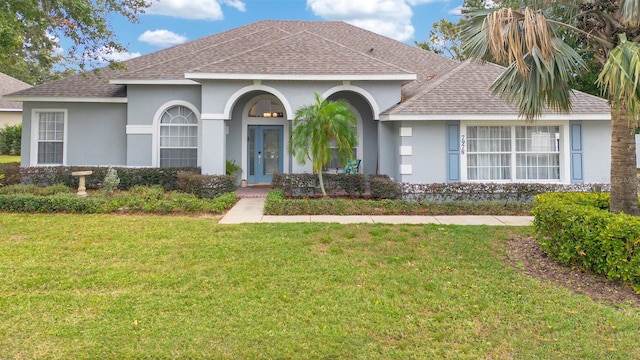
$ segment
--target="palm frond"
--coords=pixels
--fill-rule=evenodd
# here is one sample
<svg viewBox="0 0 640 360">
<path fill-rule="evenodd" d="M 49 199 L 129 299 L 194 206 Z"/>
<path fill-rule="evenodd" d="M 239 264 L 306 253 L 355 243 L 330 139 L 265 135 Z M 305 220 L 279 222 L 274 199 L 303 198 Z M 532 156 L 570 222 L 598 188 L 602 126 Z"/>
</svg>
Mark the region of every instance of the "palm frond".
<svg viewBox="0 0 640 360">
<path fill-rule="evenodd" d="M 620 44 L 611 51 L 603 69 L 600 74 L 597 81 L 605 96 L 615 105 L 621 105 L 625 107 L 629 114 L 632 114 L 636 122 L 640 113 L 640 44 L 628 41 L 625 34 L 619 34 Z"/>
<path fill-rule="evenodd" d="M 624 24 L 632 27 L 636 27 L 640 25 L 640 0 L 622 0 L 621 9 L 621 19 Z"/>
<path fill-rule="evenodd" d="M 505 101 L 518 107 L 520 116 L 528 120 L 532 120 L 540 116 L 545 108 L 560 112 L 567 112 L 571 110 L 570 88 L 568 84 L 570 75 L 577 73 L 584 64 L 580 55 L 557 36 L 553 25 L 547 22 L 543 13 L 525 7 L 521 10 L 503 8 L 492 11 L 480 9 L 471 12 L 472 16 L 465 32 L 465 44 L 471 56 L 485 60 L 494 59 L 500 63 L 509 64 L 506 70 L 492 85 L 490 89 L 494 95 L 498 95 Z"/>
</svg>

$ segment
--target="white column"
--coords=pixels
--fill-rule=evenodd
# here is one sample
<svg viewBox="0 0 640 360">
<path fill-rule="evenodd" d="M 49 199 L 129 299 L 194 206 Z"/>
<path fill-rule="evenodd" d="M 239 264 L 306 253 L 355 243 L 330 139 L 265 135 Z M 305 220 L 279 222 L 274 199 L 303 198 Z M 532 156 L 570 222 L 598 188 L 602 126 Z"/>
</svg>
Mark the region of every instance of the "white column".
<svg viewBox="0 0 640 360">
<path fill-rule="evenodd" d="M 226 148 L 226 135 L 225 120 L 221 119 L 217 119 L 205 118 L 206 114 L 203 114 L 202 123 L 202 157 L 201 164 L 202 174 L 213 175 L 220 175 L 225 174 Z"/>
</svg>

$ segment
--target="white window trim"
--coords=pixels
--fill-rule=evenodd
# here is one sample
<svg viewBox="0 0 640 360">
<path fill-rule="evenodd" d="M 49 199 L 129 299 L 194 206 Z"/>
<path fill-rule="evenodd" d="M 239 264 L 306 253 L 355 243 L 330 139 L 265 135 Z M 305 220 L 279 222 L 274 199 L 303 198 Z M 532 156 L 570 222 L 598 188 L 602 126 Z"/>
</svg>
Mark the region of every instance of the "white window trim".
<svg viewBox="0 0 640 360">
<path fill-rule="evenodd" d="M 569 121 L 550 121 L 531 123 L 526 123 L 523 121 L 514 122 L 494 121 L 465 121 L 460 123 L 460 135 L 459 142 L 461 145 L 464 138 L 464 148 L 461 147 L 460 156 L 460 162 L 461 182 L 470 182 L 485 183 L 489 182 L 498 183 L 544 183 L 567 184 L 571 182 L 570 153 L 569 149 L 570 143 L 570 126 Z M 469 180 L 467 176 L 467 145 L 466 132 L 468 126 L 507 126 L 511 128 L 512 139 L 512 143 L 515 147 L 515 126 L 558 126 L 560 134 L 560 153 L 559 157 L 560 163 L 560 180 L 534 180 L 516 179 L 516 153 L 515 148 L 512 148 L 511 155 L 512 160 L 511 163 L 512 172 L 511 179 L 507 180 Z"/>
<path fill-rule="evenodd" d="M 160 125 L 161 118 L 165 111 L 170 108 L 176 106 L 182 106 L 186 107 L 193 112 L 197 119 L 198 128 L 197 151 L 197 166 L 201 168 L 202 160 L 202 122 L 201 115 L 197 108 L 192 104 L 186 101 L 180 100 L 173 100 L 168 102 L 167 102 L 160 106 L 154 116 L 152 131 L 152 167 L 160 167 Z"/>
<path fill-rule="evenodd" d="M 33 109 L 31 115 L 31 128 L 30 161 L 30 166 L 66 166 L 67 164 L 68 131 L 68 109 L 63 109 L 43 108 L 41 109 Z M 39 131 L 39 113 L 51 113 L 54 112 L 63 112 L 63 159 L 62 164 L 38 164 L 38 145 L 39 141 L 38 137 Z"/>
</svg>

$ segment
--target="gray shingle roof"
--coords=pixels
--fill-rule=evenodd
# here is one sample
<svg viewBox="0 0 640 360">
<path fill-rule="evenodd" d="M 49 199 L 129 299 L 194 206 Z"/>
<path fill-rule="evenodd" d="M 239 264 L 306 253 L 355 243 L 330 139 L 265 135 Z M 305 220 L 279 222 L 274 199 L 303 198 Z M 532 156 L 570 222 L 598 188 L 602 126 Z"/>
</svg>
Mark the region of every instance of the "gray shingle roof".
<svg viewBox="0 0 640 360">
<path fill-rule="evenodd" d="M 238 61 L 232 62 L 231 58 L 242 59 L 241 54 L 248 53 L 257 54 L 262 50 L 264 59 L 267 52 L 278 51 L 275 47 L 267 49 L 264 45 L 276 42 L 296 50 L 282 59 L 283 52 L 279 53 L 279 59 L 274 55 L 261 65 L 261 70 L 285 74 L 297 73 L 314 75 L 331 72 L 324 75 L 341 74 L 378 74 L 382 71 L 393 74 L 414 73 L 418 78 L 403 87 L 403 95 L 410 96 L 416 92 L 421 85 L 455 67 L 457 63 L 451 60 L 342 22 L 298 21 L 286 21 L 268 20 L 254 23 L 139 57 L 124 62 L 126 70 L 101 69 L 99 75 L 89 72 L 41 85 L 27 91 L 17 92 L 13 96 L 76 97 L 126 97 L 126 87 L 122 85 L 108 84 L 111 79 L 142 80 L 183 80 L 185 73 L 197 70 L 255 74 L 257 62 Z M 321 53 L 325 61 L 316 59 Z M 310 40 L 310 44 L 304 44 L 302 39 Z M 335 50 L 341 45 L 340 51 Z M 305 51 L 299 51 L 304 46 Z"/>
<path fill-rule="evenodd" d="M 413 115 L 418 114 L 512 114 L 518 111 L 490 94 L 489 86 L 504 68 L 491 64 L 461 63 L 342 22 L 265 20 L 250 24 L 149 54 L 124 62 L 126 70 L 101 69 L 99 75 L 92 72 L 74 76 L 12 94 L 16 96 L 71 97 L 126 97 L 126 85 L 109 84 L 109 80 L 184 80 L 186 73 L 301 75 L 342 75 L 415 74 L 417 79 L 403 85 L 401 94 L 408 100 L 388 110 L 387 114 Z M 573 113 L 609 113 L 607 101 L 576 91 Z"/>
<path fill-rule="evenodd" d="M 25 89 L 32 87 L 30 85 L 3 73 L 0 73 L 0 96 L 8 94 Z M 0 109 L 22 109 L 22 103 L 13 101 L 3 100 L 0 97 Z"/>
<path fill-rule="evenodd" d="M 498 97 L 491 94 L 489 87 L 500 75 L 504 71 L 504 67 L 489 63 L 483 64 L 469 61 L 459 65 L 450 72 L 422 88 L 420 92 L 406 101 L 386 111 L 385 114 L 392 115 L 494 115 L 510 115 L 518 113 L 518 109 L 507 104 Z M 607 100 L 578 91 L 574 91 L 572 103 L 573 107 L 572 114 L 608 114 L 610 110 Z M 544 113 L 554 113 L 549 110 Z"/>
</svg>

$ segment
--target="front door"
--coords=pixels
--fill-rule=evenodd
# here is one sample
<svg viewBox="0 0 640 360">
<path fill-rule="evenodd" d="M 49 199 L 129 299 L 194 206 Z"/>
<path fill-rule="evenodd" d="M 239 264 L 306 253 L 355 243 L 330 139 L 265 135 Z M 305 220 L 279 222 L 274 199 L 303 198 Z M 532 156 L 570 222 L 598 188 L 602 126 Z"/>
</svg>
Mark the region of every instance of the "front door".
<svg viewBox="0 0 640 360">
<path fill-rule="evenodd" d="M 279 125 L 248 125 L 248 181 L 250 184 L 265 183 L 271 183 L 273 174 L 280 173 L 283 171 L 283 126 Z"/>
</svg>

